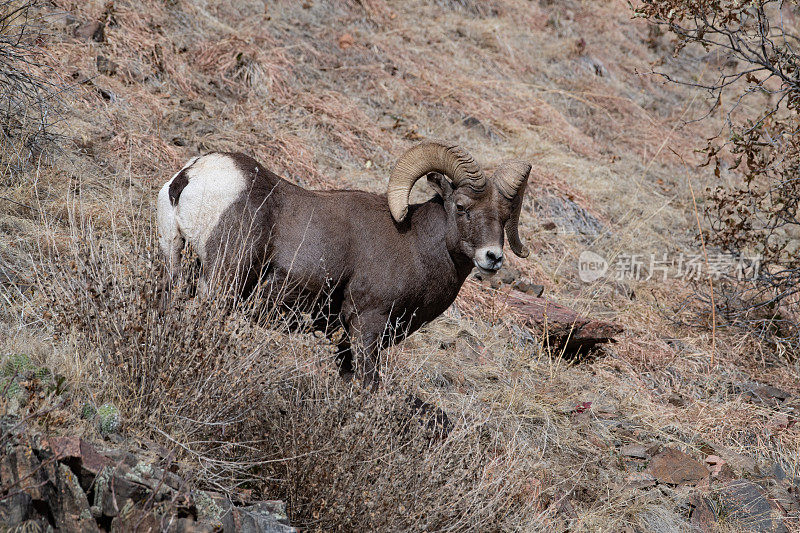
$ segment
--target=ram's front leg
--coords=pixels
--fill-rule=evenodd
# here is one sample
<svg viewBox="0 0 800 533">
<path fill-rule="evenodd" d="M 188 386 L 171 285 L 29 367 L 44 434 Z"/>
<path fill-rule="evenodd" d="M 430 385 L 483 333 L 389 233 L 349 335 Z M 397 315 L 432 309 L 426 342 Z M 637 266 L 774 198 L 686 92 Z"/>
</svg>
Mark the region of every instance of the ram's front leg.
<svg viewBox="0 0 800 533">
<path fill-rule="evenodd" d="M 364 387 L 376 390 L 380 384 L 379 362 L 379 354 L 381 349 L 386 346 L 387 342 L 386 328 L 388 317 L 378 313 L 367 313 L 357 315 L 350 320 L 350 328 L 352 348 L 358 365 L 357 370 L 361 377 Z"/>
</svg>

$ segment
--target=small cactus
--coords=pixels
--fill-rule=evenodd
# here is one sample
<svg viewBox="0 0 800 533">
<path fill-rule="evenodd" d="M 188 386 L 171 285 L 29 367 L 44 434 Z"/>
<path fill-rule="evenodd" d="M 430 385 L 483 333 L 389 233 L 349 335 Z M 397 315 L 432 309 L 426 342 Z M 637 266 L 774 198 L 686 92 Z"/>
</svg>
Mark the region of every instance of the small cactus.
<svg viewBox="0 0 800 533">
<path fill-rule="evenodd" d="M 5 378 L 0 378 L 0 395 L 3 395 L 8 398 L 12 398 L 18 395 L 21 391 L 20 385 L 14 380 L 11 378 L 7 377 Z"/>
<path fill-rule="evenodd" d="M 86 420 L 90 420 L 94 419 L 95 415 L 97 414 L 97 410 L 95 406 L 90 402 L 85 402 L 81 409 L 81 415 L 80 413 L 81 418 Z"/>
<path fill-rule="evenodd" d="M 13 376 L 18 375 L 32 368 L 33 366 L 29 357 L 24 354 L 11 354 L 5 361 L 2 368 L 2 375 L 7 376 Z"/>
<path fill-rule="evenodd" d="M 106 435 L 113 433 L 120 427 L 120 415 L 118 409 L 113 404 L 107 403 L 101 406 L 97 411 L 97 422 L 98 428 L 101 434 Z"/>
</svg>

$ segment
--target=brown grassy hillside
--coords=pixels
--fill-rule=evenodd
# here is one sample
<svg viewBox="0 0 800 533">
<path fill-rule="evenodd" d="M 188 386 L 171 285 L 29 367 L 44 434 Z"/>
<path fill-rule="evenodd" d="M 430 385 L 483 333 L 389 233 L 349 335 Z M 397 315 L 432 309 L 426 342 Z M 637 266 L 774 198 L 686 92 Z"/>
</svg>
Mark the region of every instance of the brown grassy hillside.
<svg viewBox="0 0 800 533">
<path fill-rule="evenodd" d="M 762 480 L 774 501 L 789 493 L 782 518 L 788 527 L 798 528 L 799 425 L 794 424 L 800 391 L 798 364 L 741 331 L 683 326 L 681 305 L 694 289 L 685 279 L 616 279 L 614 273 L 588 284 L 578 276 L 578 255 L 590 249 L 613 263 L 622 257 L 702 254 L 697 237 L 704 190 L 715 178 L 696 152 L 721 125 L 716 115 L 695 123 L 710 105 L 702 93 L 664 82 L 651 68 L 704 77 L 720 59 L 697 51 L 692 62 L 672 57 L 669 39 L 634 17 L 624 0 L 497 0 L 325 1 L 51 0 L 36 8 L 49 34 L 38 43 L 47 75 L 68 89 L 60 96 L 57 145 L 12 178 L 0 180 L 1 356 L 22 353 L 66 376 L 72 394 L 50 429 L 98 435 L 78 414 L 83 402 L 113 402 L 122 410 L 124 439 L 148 438 L 175 449 L 209 487 L 286 499 L 293 523 L 308 530 L 399 530 L 688 531 L 693 529 L 692 506 L 698 495 L 714 503 L 718 530 L 738 530 L 721 494 L 724 475 L 695 485 L 631 485 L 648 463 L 623 454 L 625 445 L 643 444 L 650 459 L 661 445 L 678 448 L 702 463 L 711 454 L 730 464 L 732 476 Z M 567 360 L 513 320 L 504 304 L 504 290 L 471 278 L 449 312 L 386 355 L 386 391 L 366 396 L 337 382 L 328 344 L 316 337 L 253 324 L 236 314 L 229 319 L 184 297 L 161 306 L 153 216 L 156 191 L 190 157 L 211 150 L 243 150 L 289 180 L 307 187 L 384 190 L 392 164 L 404 150 L 429 137 L 461 143 L 489 170 L 506 158 L 527 159 L 534 165 L 519 230 L 533 252 L 528 259 L 509 258 L 517 278 L 544 285 L 545 296 L 588 315 L 624 325 L 620 340 L 578 361 Z M 435 443 L 420 429 L 399 437 L 391 422 L 406 391 L 440 404 L 457 423 L 449 443 Z M 791 397 L 775 402 L 748 392 L 761 385 L 779 387 Z M 755 459 L 756 468 L 735 466 L 742 456 Z M 420 200 L 432 193 L 423 184 L 415 194 Z M 777 464 L 790 482 L 774 479 Z"/>
</svg>

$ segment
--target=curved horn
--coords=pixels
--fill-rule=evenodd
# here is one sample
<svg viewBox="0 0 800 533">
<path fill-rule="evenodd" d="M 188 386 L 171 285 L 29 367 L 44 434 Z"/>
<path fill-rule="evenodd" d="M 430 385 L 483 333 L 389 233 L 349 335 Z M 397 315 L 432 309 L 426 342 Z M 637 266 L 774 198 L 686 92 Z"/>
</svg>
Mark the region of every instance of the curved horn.
<svg viewBox="0 0 800 533">
<path fill-rule="evenodd" d="M 523 258 L 528 257 L 529 251 L 522 242 L 519 235 L 519 219 L 528 178 L 532 167 L 529 163 L 522 161 L 508 161 L 498 167 L 493 176 L 494 182 L 501 194 L 506 198 L 512 201 L 512 213 L 505 225 L 505 230 L 509 245 L 516 255 Z"/>
<path fill-rule="evenodd" d="M 406 217 L 408 210 L 409 195 L 416 181 L 430 172 L 440 172 L 449 178 L 455 187 L 467 184 L 477 192 L 483 191 L 486 180 L 480 168 L 469 153 L 454 144 L 441 141 L 430 141 L 421 143 L 405 152 L 400 158 L 393 169 L 389 179 L 387 195 L 389 208 L 394 219 L 398 222 L 402 222 Z"/>
</svg>

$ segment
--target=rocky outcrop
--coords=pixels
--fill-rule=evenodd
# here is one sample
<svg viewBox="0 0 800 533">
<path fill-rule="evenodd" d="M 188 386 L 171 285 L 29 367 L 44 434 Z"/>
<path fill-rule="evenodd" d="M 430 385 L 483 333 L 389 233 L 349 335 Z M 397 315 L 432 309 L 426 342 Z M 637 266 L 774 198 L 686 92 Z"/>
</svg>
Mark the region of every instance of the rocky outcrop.
<svg viewBox="0 0 800 533">
<path fill-rule="evenodd" d="M 280 501 L 251 502 L 247 505 L 236 505 L 223 495 L 193 488 L 188 480 L 173 471 L 166 465 L 162 468 L 134 453 L 120 450 L 101 450 L 76 436 L 43 438 L 24 434 L 12 436 L 7 433 L 0 459 L 0 524 L 5 527 L 29 531 L 52 531 L 75 532 L 112 531 L 117 532 L 140 531 L 281 533 L 289 533 L 296 530 L 289 525 L 284 504 Z M 15 423 L 6 419 L 0 426 L 13 427 Z"/>
</svg>

